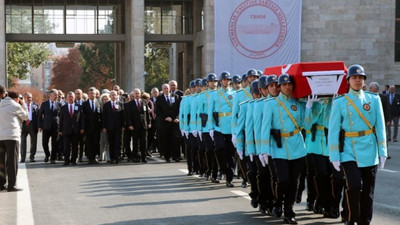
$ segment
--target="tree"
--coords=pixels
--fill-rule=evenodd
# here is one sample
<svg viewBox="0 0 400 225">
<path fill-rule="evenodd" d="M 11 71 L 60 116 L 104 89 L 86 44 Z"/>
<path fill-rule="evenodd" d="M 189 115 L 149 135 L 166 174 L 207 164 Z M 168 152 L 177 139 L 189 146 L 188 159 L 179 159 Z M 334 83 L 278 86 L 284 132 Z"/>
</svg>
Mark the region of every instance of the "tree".
<svg viewBox="0 0 400 225">
<path fill-rule="evenodd" d="M 13 78 L 22 79 L 26 79 L 26 75 L 30 72 L 29 67 L 38 67 L 47 60 L 51 53 L 47 47 L 46 48 L 47 44 L 41 43 L 16 43 L 7 43 L 7 67 L 8 85 L 12 87 L 16 85 L 13 82 Z"/>
<path fill-rule="evenodd" d="M 79 49 L 75 48 L 68 49 L 68 54 L 60 57 L 55 60 L 54 65 L 52 70 L 54 75 L 51 79 L 51 83 L 49 89 L 53 88 L 62 90 L 65 94 L 69 91 L 73 91 L 77 88 L 81 78 L 82 72 L 80 65 L 81 55 Z"/>
<path fill-rule="evenodd" d="M 98 43 L 94 44 L 83 44 L 79 46 L 79 50 L 81 54 L 82 58 L 80 65 L 82 69 L 82 76 L 79 85 L 79 87 L 85 90 L 92 86 L 96 87 L 100 89 L 106 88 L 110 89 L 113 85 L 113 81 L 115 78 L 115 72 L 114 64 L 115 60 L 114 53 L 115 47 L 113 43 Z"/>
<path fill-rule="evenodd" d="M 145 71 L 147 72 L 147 76 L 145 78 L 145 91 L 146 89 L 149 93 L 154 86 L 160 88 L 162 84 L 168 82 L 169 76 L 169 48 L 153 48 L 152 44 L 150 43 L 146 45 L 145 64 Z"/>
</svg>

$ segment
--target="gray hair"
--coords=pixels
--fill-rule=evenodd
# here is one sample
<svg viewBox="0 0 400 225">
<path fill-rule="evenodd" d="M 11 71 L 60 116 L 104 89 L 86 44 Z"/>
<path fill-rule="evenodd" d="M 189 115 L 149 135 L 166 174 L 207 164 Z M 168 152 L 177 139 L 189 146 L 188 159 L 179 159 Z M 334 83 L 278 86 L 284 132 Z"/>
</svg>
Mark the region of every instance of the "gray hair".
<svg viewBox="0 0 400 225">
<path fill-rule="evenodd" d="M 371 86 L 375 87 L 378 91 L 379 89 L 379 83 L 375 82 L 371 82 L 370 85 Z"/>
</svg>

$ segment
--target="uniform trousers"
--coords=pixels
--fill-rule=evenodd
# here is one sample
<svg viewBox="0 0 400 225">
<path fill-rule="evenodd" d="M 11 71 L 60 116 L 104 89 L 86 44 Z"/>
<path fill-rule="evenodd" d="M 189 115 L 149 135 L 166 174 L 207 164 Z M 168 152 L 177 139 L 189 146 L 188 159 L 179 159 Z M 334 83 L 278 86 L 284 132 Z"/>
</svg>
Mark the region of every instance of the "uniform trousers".
<svg viewBox="0 0 400 225">
<path fill-rule="evenodd" d="M 3 140 L 1 141 L 0 142 L 0 186 L 4 186 L 6 182 L 6 176 L 8 179 L 8 187 L 11 188 L 15 186 L 18 167 L 18 153 L 19 145 L 18 141 L 12 140 Z"/>
<path fill-rule="evenodd" d="M 218 172 L 218 163 L 216 159 L 214 142 L 209 134 L 210 133 L 202 133 L 202 137 L 204 142 L 206 146 L 206 159 L 207 167 L 206 176 L 210 176 L 215 179 L 217 178 Z"/>
<path fill-rule="evenodd" d="M 268 156 L 268 166 L 270 174 L 270 180 L 271 192 L 273 196 L 273 207 L 281 207 L 277 200 L 277 189 L 276 191 L 277 183 L 277 178 L 274 161 L 273 161 L 271 156 Z"/>
<path fill-rule="evenodd" d="M 232 182 L 233 178 L 234 165 L 234 161 L 235 149 L 231 141 L 231 134 L 222 134 L 221 132 L 215 131 L 214 134 L 215 151 L 217 159 L 218 162 L 221 170 L 226 176 L 226 181 L 228 182 Z"/>
<path fill-rule="evenodd" d="M 199 149 L 198 150 L 198 155 L 199 167 L 199 171 L 200 175 L 204 175 L 207 170 L 206 153 L 206 144 L 204 139 L 202 137 L 201 140 L 199 136 L 197 137 Z"/>
<path fill-rule="evenodd" d="M 298 186 L 299 182 L 300 173 L 304 163 L 305 157 L 293 160 L 281 159 L 273 159 L 275 167 L 277 178 L 277 201 L 280 207 L 284 201 L 284 213 L 286 217 L 295 217 L 295 214 L 293 210 L 293 206 L 294 204 Z"/>
<path fill-rule="evenodd" d="M 188 138 L 186 140 L 186 150 L 187 164 L 189 173 L 192 172 L 198 172 L 199 170 L 198 150 L 198 143 L 199 145 L 197 138 L 193 136 L 194 135 L 190 133 Z"/>
<path fill-rule="evenodd" d="M 246 162 L 247 172 L 247 178 L 250 184 L 250 190 L 251 188 L 249 195 L 251 198 L 252 199 L 256 199 L 258 203 L 260 203 L 259 200 L 263 201 L 261 200 L 263 199 L 259 199 L 259 191 L 257 182 L 258 170 L 256 161 L 259 160 L 257 156 L 253 157 L 253 161 L 252 162 L 249 156 L 245 156 L 242 160 Z"/>
<path fill-rule="evenodd" d="M 271 179 L 272 181 L 270 170 L 268 166 L 263 166 L 260 160 L 257 156 L 254 157 L 257 167 L 257 186 L 259 195 L 258 196 L 258 202 L 260 205 L 264 205 L 270 210 L 272 210 L 274 197 L 273 196 L 273 192 L 271 184 Z"/>
<path fill-rule="evenodd" d="M 347 210 L 345 210 L 345 220 L 351 222 L 357 222 L 358 225 L 370 224 L 372 219 L 373 209 L 373 203 L 375 183 L 377 170 L 377 166 L 363 167 L 358 167 L 355 161 L 351 161 L 347 162 L 343 162 L 341 165 L 343 169 L 345 177 L 346 183 L 346 191 L 345 189 L 347 205 Z"/>
<path fill-rule="evenodd" d="M 21 138 L 21 161 L 25 161 L 26 157 L 27 147 L 27 137 L 29 134 L 30 138 L 30 145 L 31 143 L 30 150 L 30 160 L 34 160 L 37 149 L 37 132 L 34 130 L 33 125 L 31 122 L 29 125 L 24 124 L 22 125 Z"/>
</svg>

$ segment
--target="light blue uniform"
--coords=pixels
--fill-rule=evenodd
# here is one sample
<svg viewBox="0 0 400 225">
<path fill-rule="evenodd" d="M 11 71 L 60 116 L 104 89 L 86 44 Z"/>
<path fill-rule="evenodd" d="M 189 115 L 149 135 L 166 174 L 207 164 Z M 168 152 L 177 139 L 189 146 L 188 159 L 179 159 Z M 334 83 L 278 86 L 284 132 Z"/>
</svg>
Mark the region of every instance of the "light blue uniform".
<svg viewBox="0 0 400 225">
<path fill-rule="evenodd" d="M 246 152 L 245 151 L 247 157 L 248 156 L 251 154 L 255 155 L 256 153 L 255 145 L 254 132 L 254 122 L 253 113 L 254 105 L 255 102 L 252 98 L 247 104 L 246 117 L 245 134 L 246 148 L 245 146 Z"/>
<path fill-rule="evenodd" d="M 261 99 L 257 99 L 253 104 L 253 110 L 254 130 L 254 136 L 256 155 L 257 155 L 261 153 L 261 136 L 262 124 L 263 110 L 265 101 L 263 101 L 267 98 L 259 98 Z"/>
<path fill-rule="evenodd" d="M 246 118 L 246 114 L 249 100 L 248 102 L 248 100 L 240 103 L 239 104 L 239 112 L 237 121 L 237 125 L 235 130 L 236 136 L 236 148 L 237 152 L 243 152 L 244 154 L 242 155 L 246 155 L 246 153 L 244 152 L 245 148 L 245 136 Z"/>
<path fill-rule="evenodd" d="M 232 118 L 232 122 L 231 120 L 232 126 L 232 134 L 236 134 L 235 132 L 237 124 L 239 109 L 239 104 L 247 100 L 253 99 L 252 98 L 252 96 L 250 92 L 250 87 L 247 87 L 240 90 L 236 91 L 233 99 Z"/>
<path fill-rule="evenodd" d="M 306 109 L 306 113 L 304 127 L 307 132 L 305 142 L 307 150 L 307 153 L 317 154 L 318 155 L 329 156 L 329 151 L 327 143 L 327 138 L 325 134 L 324 128 L 328 128 L 329 124 L 329 120 L 332 100 L 325 99 L 314 103 L 311 109 Z M 317 125 L 315 136 L 315 142 L 312 141 L 311 126 L 316 123 Z"/>
<path fill-rule="evenodd" d="M 213 92 L 210 96 L 210 102 L 208 112 L 208 118 L 209 122 L 208 125 L 208 129 L 217 131 L 223 134 L 231 134 L 232 132 L 231 124 L 232 112 L 232 100 L 234 95 L 234 91 L 230 88 L 224 89 L 225 88 L 220 88 Z M 213 112 L 217 112 L 219 115 L 219 126 L 216 126 L 213 116 Z"/>
<path fill-rule="evenodd" d="M 342 154 L 339 151 L 339 138 L 340 130 L 342 129 L 346 132 L 363 132 L 370 129 L 347 99 L 343 95 L 333 100 L 329 126 L 328 142 L 329 146 L 329 156 L 331 162 L 336 161 L 344 162 L 355 161 L 358 167 L 367 167 L 377 165 L 379 160 L 377 156 L 383 156 L 387 157 L 386 135 L 383 111 L 379 95 L 362 91 L 363 90 L 357 91 L 351 90 L 346 95 L 351 99 L 362 114 L 376 131 L 376 137 L 373 133 L 362 136 L 354 137 L 345 137 L 344 145 Z"/>
<path fill-rule="evenodd" d="M 198 119 L 198 105 L 199 95 L 200 94 L 196 93 L 194 94 L 193 94 L 191 99 L 190 102 L 190 117 L 189 130 L 192 131 L 198 131 L 198 128 L 197 130 L 199 120 Z"/>
<path fill-rule="evenodd" d="M 185 107 L 186 101 L 186 100 L 188 96 L 183 96 L 180 104 L 179 113 L 179 126 L 180 130 L 185 130 L 186 122 L 187 124 L 187 118 L 184 114 L 184 109 L 186 106 Z"/>
<path fill-rule="evenodd" d="M 184 121 L 182 123 L 182 129 L 189 132 L 189 133 L 191 132 L 190 127 L 190 123 L 192 120 L 191 115 L 190 118 L 190 122 L 189 120 L 189 116 L 190 112 L 191 104 L 193 97 L 193 95 L 188 95 L 181 101 L 180 110 L 180 116 L 179 116 L 182 120 L 180 121 Z"/>
<path fill-rule="evenodd" d="M 209 132 L 207 123 L 209 123 L 209 121 L 207 118 L 207 122 L 205 127 L 202 127 L 201 123 L 201 119 L 200 114 L 207 114 L 208 116 L 209 100 L 211 95 L 213 91 L 214 90 L 206 90 L 199 94 L 199 95 L 197 99 L 198 104 L 198 108 L 197 113 L 199 115 L 197 118 L 197 131 L 202 131 L 203 133 L 207 133 Z"/>
<path fill-rule="evenodd" d="M 303 126 L 304 114 L 304 105 L 300 103 L 291 97 L 287 97 L 281 93 L 275 98 L 266 100 L 264 107 L 263 114 L 261 140 L 262 146 L 261 153 L 263 154 L 267 153 L 274 159 L 281 159 L 294 160 L 305 156 L 307 152 L 303 139 L 303 137 L 299 129 Z M 281 136 L 282 148 L 278 148 L 275 141 L 271 135 L 271 129 L 277 129 L 281 131 L 282 138 Z M 296 127 L 283 107 L 279 104 L 277 99 L 281 100 L 297 123 L 298 127 Z M 290 133 L 294 131 L 294 134 L 284 138 L 283 136 Z"/>
</svg>

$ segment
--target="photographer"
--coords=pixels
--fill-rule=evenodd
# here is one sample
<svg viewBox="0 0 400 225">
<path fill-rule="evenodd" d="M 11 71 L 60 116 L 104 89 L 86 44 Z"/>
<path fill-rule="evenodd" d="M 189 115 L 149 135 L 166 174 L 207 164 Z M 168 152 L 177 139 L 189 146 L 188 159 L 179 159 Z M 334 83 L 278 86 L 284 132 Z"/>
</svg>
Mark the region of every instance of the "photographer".
<svg viewBox="0 0 400 225">
<path fill-rule="evenodd" d="M 21 130 L 21 122 L 28 119 L 28 113 L 23 102 L 23 100 L 19 99 L 19 93 L 15 91 L 8 92 L 8 97 L 5 97 L 0 103 L 0 114 L 2 115 L 0 118 L 0 127 L 2 128 L 0 131 L 0 191 L 5 189 L 6 177 L 8 177 L 8 192 L 18 191 L 22 190 L 15 187 L 17 171 L 18 155 L 19 142 L 20 138 Z M 4 96 L 4 87 L 0 87 L 0 96 Z"/>
</svg>

